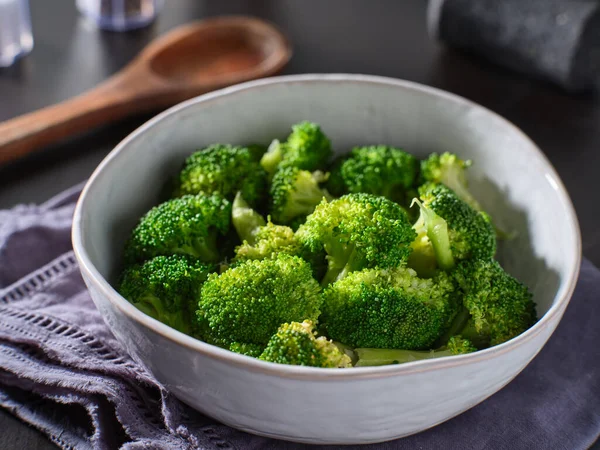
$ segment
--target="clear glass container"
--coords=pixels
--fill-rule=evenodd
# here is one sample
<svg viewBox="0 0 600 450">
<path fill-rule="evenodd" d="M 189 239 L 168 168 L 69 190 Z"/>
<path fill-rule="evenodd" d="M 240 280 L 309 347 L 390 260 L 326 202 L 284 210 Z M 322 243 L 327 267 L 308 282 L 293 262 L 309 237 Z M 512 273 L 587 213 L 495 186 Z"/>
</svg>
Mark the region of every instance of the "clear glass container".
<svg viewBox="0 0 600 450">
<path fill-rule="evenodd" d="M 113 31 L 126 31 L 144 27 L 153 22 L 163 5 L 163 0 L 77 0 L 76 4 L 79 11 L 94 22 L 101 28 Z"/>
<path fill-rule="evenodd" d="M 19 58 L 30 53 L 33 48 L 33 38 L 31 28 L 31 21 L 28 0 L 0 0 L 0 67 L 6 67 L 10 66 Z"/>
</svg>

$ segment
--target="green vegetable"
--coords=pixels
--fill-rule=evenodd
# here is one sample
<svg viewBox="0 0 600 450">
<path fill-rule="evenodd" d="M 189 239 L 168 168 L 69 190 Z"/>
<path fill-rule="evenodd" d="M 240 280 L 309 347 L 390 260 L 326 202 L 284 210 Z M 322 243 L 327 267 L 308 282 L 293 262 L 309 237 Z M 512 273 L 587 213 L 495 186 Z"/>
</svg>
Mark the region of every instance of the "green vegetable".
<svg viewBox="0 0 600 450">
<path fill-rule="evenodd" d="M 252 357 L 257 358 L 261 355 L 264 349 L 264 345 L 251 344 L 245 343 L 234 342 L 229 345 L 229 350 L 233 352 Z"/>
<path fill-rule="evenodd" d="M 313 277 L 310 265 L 300 258 L 282 254 L 274 258 L 257 261 L 249 260 L 232 267 L 220 274 L 212 274 L 202 287 L 198 305 L 198 318 L 210 338 L 229 345 L 235 342 L 249 344 L 266 345 L 281 324 L 289 322 L 307 320 L 317 321 L 322 303 L 322 293 L 319 285 Z"/>
<path fill-rule="evenodd" d="M 275 258 L 278 254 L 299 255 L 301 250 L 299 242 L 296 239 L 293 230 L 286 226 L 280 225 L 276 225 L 269 221 L 266 225 L 258 228 L 254 235 L 254 243 L 252 244 L 246 241 L 236 248 L 235 262 L 247 260 L 259 260 L 267 258 Z"/>
<path fill-rule="evenodd" d="M 477 349 L 466 339 L 458 337 L 452 337 L 445 347 L 435 350 L 423 351 L 388 349 L 360 348 L 354 350 L 358 357 L 355 367 L 374 366 L 397 364 L 421 360 L 465 354 L 477 351 Z"/>
<path fill-rule="evenodd" d="M 232 207 L 232 223 L 239 237 L 242 242 L 246 241 L 250 244 L 254 244 L 255 240 L 255 234 L 261 226 L 267 225 L 262 215 L 249 206 L 242 196 L 241 192 L 238 192 L 235 197 Z"/>
<path fill-rule="evenodd" d="M 331 144 L 330 141 L 322 131 L 319 125 L 311 122 L 305 121 L 292 126 L 292 131 L 285 142 L 273 141 L 260 161 L 262 167 L 270 174 L 274 174 L 280 164 L 287 166 L 293 166 L 303 170 L 313 171 L 325 168 L 332 154 Z"/>
<path fill-rule="evenodd" d="M 320 320 L 328 337 L 353 347 L 367 347 L 389 349 L 423 350 L 429 349 L 444 332 L 448 329 L 460 306 L 460 301 L 454 283 L 448 274 L 440 272 L 432 279 L 420 279 L 414 270 L 406 268 L 393 268 L 389 269 L 369 269 L 348 274 L 345 278 L 325 288 L 323 310 Z"/>
<path fill-rule="evenodd" d="M 415 268 L 421 276 L 431 276 L 432 269 L 439 268 L 446 270 L 451 270 L 457 261 L 476 258 L 490 259 L 494 257 L 496 250 L 496 238 L 494 229 L 486 213 L 476 211 L 463 201 L 450 189 L 443 184 L 429 184 L 421 185 L 419 189 L 421 201 L 414 201 L 419 205 L 420 215 L 414 227 L 417 232 L 418 238 L 413 244 L 413 253 L 409 262 L 409 266 Z M 430 259 L 433 253 L 435 260 Z"/>
<path fill-rule="evenodd" d="M 433 153 L 425 160 L 421 162 L 421 183 L 431 182 L 443 184 L 455 192 L 457 196 L 472 208 L 477 211 L 483 211 L 482 207 L 471 193 L 468 187 L 467 170 L 473 163 L 469 160 L 463 160 L 453 153 L 446 152 L 441 154 Z M 498 239 L 511 239 L 515 237 L 516 233 L 504 231 L 495 225 L 493 225 Z"/>
<path fill-rule="evenodd" d="M 421 176 L 423 182 L 439 183 L 443 184 L 455 192 L 458 197 L 478 212 L 482 210 L 479 204 L 468 189 L 468 183 L 466 171 L 473 163 L 469 160 L 463 160 L 453 153 L 446 152 L 441 154 L 435 153 L 430 154 L 428 158 L 421 162 Z"/>
<path fill-rule="evenodd" d="M 119 292 L 136 307 L 148 315 L 186 334 L 195 334 L 196 324 L 195 312 L 196 308 L 196 298 L 202 285 L 206 280 L 209 274 L 215 270 L 215 266 L 205 264 L 190 257 L 179 255 L 158 256 L 143 263 L 134 265 L 127 268 L 122 275 L 119 288 Z"/>
<path fill-rule="evenodd" d="M 330 201 L 332 198 L 327 191 L 320 188 L 319 184 L 324 182 L 328 176 L 319 171 L 313 172 L 314 173 L 291 166 L 283 166 L 276 171 L 272 181 L 270 191 L 271 203 L 270 210 L 272 218 L 276 223 L 285 224 L 289 224 L 295 219 L 300 218 L 303 222 L 307 215 L 311 214 L 319 203 L 325 198 Z"/>
<path fill-rule="evenodd" d="M 174 196 L 179 196 L 202 193 L 209 194 L 216 192 L 231 201 L 239 190 L 246 201 L 253 205 L 257 205 L 265 197 L 267 184 L 265 172 L 257 161 L 255 152 L 244 147 L 221 144 L 215 144 L 194 153 L 186 160 L 177 180 Z"/>
<path fill-rule="evenodd" d="M 406 261 L 411 251 L 410 245 L 416 235 L 403 209 L 395 203 L 382 197 L 361 193 L 359 194 L 349 194 L 330 202 L 323 200 L 296 233 L 296 237 L 301 243 L 305 257 L 315 261 L 322 257 L 324 251 L 327 255 L 328 269 L 322 283 L 324 285 L 347 276 L 348 273 L 366 268 L 388 268 L 400 266 Z"/>
<path fill-rule="evenodd" d="M 242 244 L 237 246 L 235 250 L 236 254 L 234 260 L 235 263 L 246 260 L 257 260 L 274 257 L 280 253 L 291 255 L 300 255 L 300 246 L 294 235 L 294 231 L 290 228 L 286 226 L 273 224 L 270 220 L 266 224 L 263 217 L 247 205 L 239 193 L 233 203 L 232 216 L 232 221 L 237 231 Z"/>
<path fill-rule="evenodd" d="M 153 208 L 145 215 L 141 219 L 132 232 L 126 246 L 124 255 L 126 263 L 140 262 L 159 255 L 185 254 L 202 260 L 206 262 L 216 262 L 220 260 L 220 254 L 217 244 L 219 237 L 227 234 L 230 225 L 231 203 L 217 194 L 209 196 L 200 194 L 195 196 L 190 195 L 167 201 Z"/>
<path fill-rule="evenodd" d="M 243 355 L 275 363 L 327 368 L 382 365 L 464 354 L 503 343 L 530 328 L 537 319 L 532 293 L 495 261 L 497 239 L 507 234 L 496 229 L 469 190 L 466 175 L 471 163 L 451 153 L 433 153 L 422 162 L 402 149 L 384 145 L 357 146 L 330 164 L 332 144 L 316 122 L 298 122 L 284 141 L 273 140 L 270 146 L 214 144 L 192 154 L 183 165 L 182 171 L 163 188 L 166 201 L 148 211 L 137 223 L 125 245 L 119 291 L 139 309 L 170 326 L 213 345 Z"/>
<path fill-rule="evenodd" d="M 332 342 L 325 337 L 316 337 L 312 321 L 306 320 L 301 323 L 295 322 L 283 324 L 272 337 L 260 357 L 261 360 L 282 364 L 308 366 L 324 368 L 340 368 L 351 367 L 351 359 Z"/>
<path fill-rule="evenodd" d="M 417 233 L 417 237 L 411 245 L 413 251 L 410 256 L 408 262 L 408 266 L 416 270 L 419 275 L 425 277 L 430 277 L 434 275 L 438 267 L 443 270 L 450 270 L 454 268 L 455 262 L 451 249 L 447 223 L 444 219 L 439 216 L 431 209 L 424 206 L 419 200 L 415 198 L 412 203 L 419 205 L 420 215 L 413 227 Z"/>
<path fill-rule="evenodd" d="M 352 150 L 349 155 L 342 158 L 334 165 L 327 187 L 330 192 L 337 197 L 349 193 L 368 193 L 385 197 L 403 205 L 407 203 L 406 194 L 418 179 L 419 169 L 419 161 L 412 155 L 398 148 L 383 145 L 373 146 L 357 147 Z"/>
<path fill-rule="evenodd" d="M 457 320 L 466 324 L 461 328 L 454 333 L 468 339 L 479 348 L 483 348 L 500 344 L 515 337 L 530 328 L 537 320 L 535 305 L 531 293 L 526 286 L 506 272 L 497 261 L 489 259 L 478 259 L 460 263 L 454 271 L 454 276 L 464 294 L 463 303 L 466 310 L 470 314 L 465 322 L 465 314 L 458 316 Z"/>
</svg>

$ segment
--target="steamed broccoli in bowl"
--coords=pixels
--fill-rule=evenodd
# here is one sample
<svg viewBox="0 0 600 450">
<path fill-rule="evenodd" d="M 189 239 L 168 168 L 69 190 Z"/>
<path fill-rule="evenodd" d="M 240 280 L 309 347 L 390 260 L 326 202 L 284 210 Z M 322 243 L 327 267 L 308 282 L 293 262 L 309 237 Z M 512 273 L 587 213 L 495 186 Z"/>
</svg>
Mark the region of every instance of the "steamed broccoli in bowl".
<svg viewBox="0 0 600 450">
<path fill-rule="evenodd" d="M 496 258 L 498 230 L 468 187 L 467 174 L 472 162 L 451 153 L 433 153 L 422 159 L 402 148 L 377 143 L 352 149 L 332 161 L 332 141 L 318 124 L 306 121 L 293 125 L 287 139 L 247 146 L 217 143 L 192 153 L 183 164 L 171 198 L 149 210 L 135 225 L 124 248 L 118 291 L 141 311 L 175 329 L 216 347 L 271 363 L 332 369 L 396 364 L 468 354 L 506 342 L 527 330 L 538 320 L 532 295 L 526 286 L 504 270 Z"/>
</svg>

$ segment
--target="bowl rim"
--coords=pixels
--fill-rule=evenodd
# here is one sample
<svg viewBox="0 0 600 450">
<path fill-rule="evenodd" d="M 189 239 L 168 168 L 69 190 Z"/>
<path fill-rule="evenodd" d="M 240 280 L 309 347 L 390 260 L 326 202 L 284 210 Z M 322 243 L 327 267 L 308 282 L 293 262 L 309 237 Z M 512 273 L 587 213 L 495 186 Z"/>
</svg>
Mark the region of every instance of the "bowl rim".
<svg viewBox="0 0 600 450">
<path fill-rule="evenodd" d="M 446 368 L 488 360 L 513 350 L 537 336 L 557 317 L 559 322 L 570 300 L 576 285 L 581 264 L 581 233 L 574 207 L 563 183 L 547 157 L 522 130 L 498 114 L 472 101 L 447 91 L 410 81 L 380 76 L 356 74 L 317 74 L 287 75 L 260 79 L 239 84 L 215 91 L 184 101 L 158 114 L 140 126 L 119 143 L 100 163 L 87 181 L 77 202 L 73 216 L 72 239 L 73 249 L 81 271 L 119 312 L 156 334 L 174 343 L 185 347 L 211 359 L 230 364 L 252 371 L 280 377 L 321 381 L 343 379 L 348 380 L 390 377 Z M 119 294 L 99 272 L 91 261 L 83 243 L 82 216 L 97 181 L 104 176 L 111 165 L 116 164 L 120 154 L 127 151 L 129 143 L 166 118 L 199 104 L 234 95 L 238 93 L 279 84 L 305 84 L 314 82 L 349 82 L 359 84 L 373 84 L 399 88 L 436 97 L 471 108 L 498 120 L 513 131 L 519 138 L 528 144 L 525 150 L 541 162 L 545 177 L 553 188 L 575 233 L 575 244 L 573 248 L 573 264 L 563 285 L 554 298 L 554 304 L 533 326 L 518 336 L 502 344 L 472 353 L 411 362 L 395 365 L 353 368 L 349 370 L 340 370 L 278 364 L 263 361 L 214 346 L 184 334 L 144 314 Z M 537 354 L 549 339 L 549 335 L 536 353 Z"/>
</svg>

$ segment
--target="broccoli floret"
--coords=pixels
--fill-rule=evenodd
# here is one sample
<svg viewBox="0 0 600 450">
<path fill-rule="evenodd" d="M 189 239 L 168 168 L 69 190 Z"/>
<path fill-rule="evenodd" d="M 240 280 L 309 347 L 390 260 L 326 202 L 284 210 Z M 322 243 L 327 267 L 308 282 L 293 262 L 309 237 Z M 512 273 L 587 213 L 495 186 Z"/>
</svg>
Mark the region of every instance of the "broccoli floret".
<svg viewBox="0 0 600 450">
<path fill-rule="evenodd" d="M 186 254 L 207 262 L 217 262 L 220 258 L 217 242 L 220 236 L 225 236 L 229 230 L 231 213 L 231 203 L 216 193 L 210 196 L 200 194 L 195 196 L 191 195 L 169 200 L 153 208 L 141 218 L 138 224 L 134 229 L 126 245 L 124 256 L 126 263 L 140 262 L 158 255 Z"/>
<path fill-rule="evenodd" d="M 411 251 L 410 243 L 415 239 L 416 234 L 411 225 L 404 210 L 397 204 L 385 198 L 369 194 L 360 193 L 346 195 L 331 202 L 323 200 L 295 234 L 303 248 L 303 253 L 308 260 L 318 260 L 325 250 L 327 256 L 328 270 L 321 283 L 324 285 L 344 277 L 350 272 L 367 268 L 385 268 L 399 266 L 405 262 Z"/>
<path fill-rule="evenodd" d="M 407 262 L 407 266 L 415 270 L 420 277 L 426 278 L 430 278 L 435 275 L 437 268 L 437 263 L 432 244 L 427 235 L 427 231 L 423 221 L 419 218 L 413 227 L 417 233 L 417 237 L 411 245 L 412 251 Z"/>
<path fill-rule="evenodd" d="M 450 270 L 454 268 L 455 263 L 450 244 L 447 222 L 439 216 L 431 209 L 424 206 L 419 200 L 415 198 L 412 203 L 419 206 L 420 213 L 419 217 L 413 227 L 417 233 L 417 237 L 411 245 L 413 251 L 408 260 L 408 266 L 416 270 L 419 276 L 428 278 L 434 275 L 437 269 Z"/>
<path fill-rule="evenodd" d="M 437 350 L 423 351 L 388 349 L 360 348 L 354 350 L 358 357 L 355 367 L 374 366 L 397 364 L 421 360 L 451 356 L 471 353 L 478 350 L 466 339 L 458 337 L 452 337 L 446 346 Z"/>
<path fill-rule="evenodd" d="M 444 272 L 440 272 L 432 279 L 420 279 L 414 270 L 407 268 L 394 268 L 390 269 L 369 269 L 351 273 L 343 279 L 332 284 L 325 289 L 323 311 L 320 320 L 328 337 L 353 347 L 367 347 L 389 349 L 422 350 L 429 349 L 450 325 L 460 306 L 460 300 L 451 276 Z"/>
<path fill-rule="evenodd" d="M 325 198 L 331 200 L 332 198 L 327 191 L 320 188 L 318 185 L 326 180 L 327 175 L 319 171 L 312 173 L 306 170 L 302 170 L 292 166 L 283 166 L 277 170 L 273 178 L 270 190 L 271 203 L 270 208 L 271 216 L 276 223 L 285 224 L 289 224 L 295 219 L 300 218 L 304 221 L 306 216 L 312 213 L 317 205 Z"/>
<path fill-rule="evenodd" d="M 253 154 L 248 148 L 221 144 L 214 144 L 208 147 L 196 152 L 187 158 L 178 178 L 174 196 L 203 193 L 210 194 L 217 192 L 231 201 L 239 190 L 246 201 L 253 205 L 257 205 L 265 197 L 267 185 L 266 174 Z"/>
<path fill-rule="evenodd" d="M 311 268 L 307 262 L 298 257 L 280 254 L 271 259 L 245 261 L 218 275 L 213 273 L 202 287 L 198 305 L 198 319 L 211 337 L 229 344 L 234 342 L 247 344 L 266 345 L 279 326 L 283 323 L 308 319 L 316 322 L 320 312 L 322 297 L 320 286 L 312 276 Z"/>
<path fill-rule="evenodd" d="M 232 222 L 241 242 L 247 241 L 250 244 L 254 244 L 255 240 L 255 234 L 259 228 L 266 225 L 266 223 L 263 216 L 249 206 L 242 196 L 241 192 L 238 192 L 234 200 L 232 207 Z"/>
<path fill-rule="evenodd" d="M 274 258 L 279 254 L 296 255 L 300 255 L 301 251 L 299 243 L 296 239 L 293 230 L 286 226 L 280 225 L 276 225 L 269 221 L 265 226 L 259 227 L 255 232 L 253 245 L 246 241 L 236 248 L 236 252 L 235 261 L 238 262 L 246 260 L 259 260 L 267 258 Z"/>
<path fill-rule="evenodd" d="M 447 152 L 441 154 L 433 153 L 425 160 L 421 162 L 421 183 L 431 182 L 436 183 L 442 183 L 454 191 L 460 199 L 464 201 L 476 211 L 483 211 L 481 206 L 471 193 L 468 187 L 467 170 L 472 164 L 470 160 L 462 160 L 457 155 Z M 503 230 L 496 225 L 490 218 L 490 221 L 494 227 L 496 235 L 498 239 L 511 239 L 515 237 L 516 233 Z"/>
<path fill-rule="evenodd" d="M 312 321 L 306 320 L 301 323 L 295 322 L 283 324 L 272 337 L 260 357 L 261 360 L 282 364 L 308 366 L 324 368 L 342 368 L 351 367 L 351 359 L 332 342 L 325 337 L 316 337 Z"/>
<path fill-rule="evenodd" d="M 407 203 L 406 193 L 414 185 L 418 178 L 419 168 L 419 161 L 412 155 L 400 149 L 388 146 L 379 145 L 354 148 L 348 156 L 340 160 L 334 165 L 327 188 L 334 196 L 341 196 L 348 193 L 368 193 L 385 197 L 403 205 Z"/>
<path fill-rule="evenodd" d="M 169 326 L 187 334 L 195 334 L 195 323 L 196 297 L 202 285 L 206 280 L 209 274 L 215 270 L 215 266 L 205 264 L 190 257 L 179 255 L 158 256 L 140 264 L 128 267 L 122 274 L 119 289 L 120 294 L 143 312 Z"/>
<path fill-rule="evenodd" d="M 252 357 L 257 358 L 262 354 L 265 346 L 261 345 L 235 342 L 229 345 L 229 350 L 233 352 L 241 354 Z"/>
<path fill-rule="evenodd" d="M 412 244 L 416 254 L 417 250 L 419 255 L 413 255 L 413 263 L 417 258 L 421 266 L 431 267 L 426 264 L 427 256 L 431 254 L 427 241 L 431 244 L 436 261 L 429 263 L 444 270 L 451 270 L 457 261 L 475 258 L 493 258 L 496 251 L 496 238 L 494 229 L 486 213 L 476 211 L 463 201 L 450 189 L 444 185 L 430 183 L 420 187 L 419 191 L 422 202 L 416 201 L 420 208 L 420 216 L 414 226 L 421 240 Z"/>
<path fill-rule="evenodd" d="M 274 174 L 282 160 L 285 152 L 285 144 L 281 142 L 277 139 L 274 139 L 269 146 L 266 151 L 261 158 L 260 163 L 262 167 L 266 172 L 272 176 Z"/>
<path fill-rule="evenodd" d="M 530 328 L 537 321 L 536 307 L 531 294 L 527 287 L 505 271 L 497 261 L 489 259 L 479 259 L 461 262 L 454 271 L 455 278 L 464 293 L 463 304 L 470 315 L 464 327 L 455 333 L 468 339 L 479 348 L 497 345 L 509 340 Z M 464 316 L 456 319 L 464 322 Z"/>
<path fill-rule="evenodd" d="M 293 166 L 304 170 L 313 171 L 325 168 L 332 154 L 332 150 L 330 141 L 322 131 L 319 125 L 311 122 L 305 121 L 292 126 L 292 131 L 285 142 L 273 141 L 264 155 L 261 160 L 262 167 L 270 174 L 274 174 L 279 165 Z"/>
<path fill-rule="evenodd" d="M 236 255 L 234 259 L 234 263 L 250 259 L 257 260 L 275 257 L 278 253 L 282 253 L 290 255 L 300 255 L 300 246 L 294 235 L 294 231 L 289 227 L 282 225 L 276 225 L 271 222 L 265 223 L 263 217 L 247 205 L 239 192 L 234 201 L 232 211 L 232 221 L 237 231 L 242 244 L 235 247 Z"/>
<path fill-rule="evenodd" d="M 466 171 L 473 163 L 469 160 L 462 160 L 455 154 L 446 152 L 441 154 L 435 153 L 430 154 L 428 158 L 421 162 L 421 176 L 423 182 L 430 182 L 443 184 L 454 191 L 458 197 L 478 212 L 482 210 L 479 204 L 468 189 L 468 183 Z"/>
</svg>

